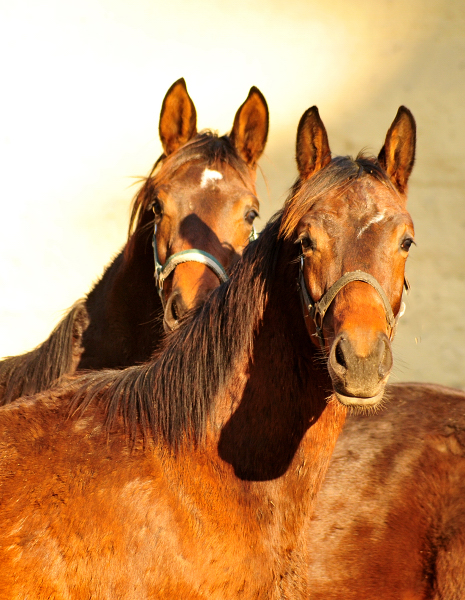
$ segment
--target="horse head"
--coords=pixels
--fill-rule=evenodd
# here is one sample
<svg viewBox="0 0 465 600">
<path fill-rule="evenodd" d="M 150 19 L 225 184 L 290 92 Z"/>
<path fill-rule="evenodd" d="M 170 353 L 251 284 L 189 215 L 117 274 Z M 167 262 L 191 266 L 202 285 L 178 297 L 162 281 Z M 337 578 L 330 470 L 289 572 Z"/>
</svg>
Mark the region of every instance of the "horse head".
<svg viewBox="0 0 465 600">
<path fill-rule="evenodd" d="M 263 151 L 268 133 L 268 109 L 264 97 L 257 88 L 252 87 L 246 100 L 236 113 L 231 135 L 220 137 L 210 132 L 197 133 L 195 107 L 187 92 L 184 80 L 180 78 L 167 92 L 161 110 L 159 130 L 164 153 L 147 180 L 144 192 L 145 220 L 154 226 L 153 244 L 155 261 L 155 276 L 164 311 L 165 330 L 174 330 L 186 313 L 201 304 L 212 289 L 228 278 L 227 274 L 254 233 L 253 223 L 259 212 L 259 203 L 256 195 L 255 182 L 256 163 Z"/>
<path fill-rule="evenodd" d="M 398 319 L 403 312 L 402 294 L 405 281 L 405 263 L 414 238 L 413 224 L 406 207 L 407 182 L 413 166 L 415 151 L 415 122 L 408 108 L 400 107 L 377 159 L 359 155 L 355 160 L 345 157 L 332 158 L 325 128 L 315 106 L 305 112 L 298 127 L 296 153 L 300 176 L 295 185 L 292 201 L 299 209 L 294 214 L 295 240 L 300 249 L 300 285 L 307 328 L 315 343 L 321 346 L 325 354 L 336 397 L 344 405 L 373 406 L 380 401 L 393 364 L 391 345 Z M 292 224 L 286 217 L 286 207 L 282 225 L 289 235 Z"/>
</svg>

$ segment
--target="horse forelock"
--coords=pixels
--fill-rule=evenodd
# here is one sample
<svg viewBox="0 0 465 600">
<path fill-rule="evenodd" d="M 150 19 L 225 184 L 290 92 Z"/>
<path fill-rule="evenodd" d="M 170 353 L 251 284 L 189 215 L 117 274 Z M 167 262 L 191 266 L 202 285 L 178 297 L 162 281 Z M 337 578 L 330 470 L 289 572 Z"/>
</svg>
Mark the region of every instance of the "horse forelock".
<svg viewBox="0 0 465 600">
<path fill-rule="evenodd" d="M 95 401 L 106 414 L 105 425 L 108 433 L 121 420 L 130 440 L 134 442 L 137 437 L 158 439 L 162 438 L 174 449 L 185 439 L 197 444 L 204 437 L 216 397 L 224 391 L 239 361 L 249 357 L 252 351 L 254 337 L 266 307 L 270 287 L 277 278 L 275 266 L 284 240 L 277 240 L 280 223 L 280 216 L 268 224 L 258 240 L 248 246 L 234 269 L 230 280 L 214 290 L 205 304 L 189 316 L 186 322 L 166 339 L 164 347 L 153 362 L 119 371 L 96 372 L 86 375 L 80 380 L 70 406 L 70 414 L 80 414 Z"/>
<path fill-rule="evenodd" d="M 395 189 L 380 163 L 376 158 L 362 153 L 355 158 L 339 156 L 332 159 L 329 164 L 307 180 L 303 181 L 299 178 L 292 187 L 290 193 L 283 210 L 283 216 L 279 235 L 286 239 L 290 238 L 301 220 L 317 201 L 328 194 L 338 196 L 357 184 L 360 179 L 366 177 L 372 177 L 386 185 L 395 193 Z"/>
</svg>

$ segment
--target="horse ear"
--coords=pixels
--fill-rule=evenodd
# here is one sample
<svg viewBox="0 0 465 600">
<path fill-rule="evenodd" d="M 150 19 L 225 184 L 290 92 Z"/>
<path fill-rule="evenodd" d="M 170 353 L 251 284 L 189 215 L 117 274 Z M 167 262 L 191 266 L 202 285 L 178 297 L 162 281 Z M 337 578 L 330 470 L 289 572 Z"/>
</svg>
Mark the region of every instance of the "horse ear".
<svg viewBox="0 0 465 600">
<path fill-rule="evenodd" d="M 258 88 L 253 86 L 250 90 L 247 98 L 236 113 L 230 139 L 232 143 L 239 155 L 250 167 L 254 168 L 265 147 L 269 126 L 269 116 L 268 107 L 265 98 Z"/>
<path fill-rule="evenodd" d="M 161 109 L 159 125 L 159 133 L 165 155 L 168 156 L 189 141 L 197 133 L 196 124 L 196 109 L 187 91 L 186 84 L 184 78 L 179 78 L 170 88 L 166 94 Z"/>
<path fill-rule="evenodd" d="M 296 159 L 299 172 L 302 179 L 307 179 L 324 167 L 331 161 L 331 153 L 328 141 L 326 130 L 322 121 L 317 107 L 313 106 L 304 113 L 298 125 L 296 147 Z"/>
<path fill-rule="evenodd" d="M 413 167 L 415 158 L 416 134 L 416 125 L 412 114 L 406 107 L 402 106 L 398 109 L 397 115 L 387 133 L 385 143 L 378 156 L 378 160 L 397 189 L 402 193 L 406 192 L 407 183 Z"/>
</svg>

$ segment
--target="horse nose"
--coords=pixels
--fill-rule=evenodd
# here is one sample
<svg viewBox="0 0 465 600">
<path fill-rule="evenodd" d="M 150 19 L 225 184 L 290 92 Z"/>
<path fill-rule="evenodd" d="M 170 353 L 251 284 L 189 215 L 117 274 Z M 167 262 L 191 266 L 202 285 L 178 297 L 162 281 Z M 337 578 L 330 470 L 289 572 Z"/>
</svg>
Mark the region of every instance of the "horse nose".
<svg viewBox="0 0 465 600">
<path fill-rule="evenodd" d="M 332 346 L 329 358 L 329 370 L 332 377 L 335 391 L 340 396 L 346 397 L 346 404 L 355 403 L 357 398 L 367 398 L 366 404 L 371 403 L 367 400 L 373 398 L 373 402 L 384 389 L 384 385 L 392 367 L 393 361 L 390 343 L 386 335 L 380 332 L 366 355 L 360 355 L 348 336 L 342 332 L 336 338 Z M 352 403 L 350 398 L 354 399 Z"/>
<path fill-rule="evenodd" d="M 165 330 L 172 331 L 178 327 L 182 318 L 186 315 L 188 308 L 184 302 L 182 294 L 178 291 L 173 291 L 166 303 L 164 314 L 164 322 Z"/>
</svg>

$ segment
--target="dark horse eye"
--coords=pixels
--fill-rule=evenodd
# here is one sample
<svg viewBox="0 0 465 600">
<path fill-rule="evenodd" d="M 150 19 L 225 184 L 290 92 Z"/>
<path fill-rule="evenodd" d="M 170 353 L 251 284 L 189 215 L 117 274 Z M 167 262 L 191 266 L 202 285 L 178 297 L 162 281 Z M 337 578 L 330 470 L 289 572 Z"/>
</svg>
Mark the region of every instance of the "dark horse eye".
<svg viewBox="0 0 465 600">
<path fill-rule="evenodd" d="M 300 242 L 303 251 L 307 251 L 313 249 L 314 247 L 313 243 L 311 239 L 307 233 L 305 233 L 296 241 Z"/>
<path fill-rule="evenodd" d="M 252 225 L 254 221 L 258 216 L 258 214 L 255 210 L 251 210 L 246 214 L 245 219 L 248 223 Z"/>
<path fill-rule="evenodd" d="M 163 211 L 161 203 L 158 198 L 155 198 L 155 199 L 152 204 L 152 209 L 154 213 L 156 219 L 160 219 L 163 213 Z"/>
<path fill-rule="evenodd" d="M 414 244 L 414 240 L 411 238 L 408 238 L 404 239 L 401 245 L 401 249 L 406 252 L 408 252 L 412 244 Z"/>
</svg>

